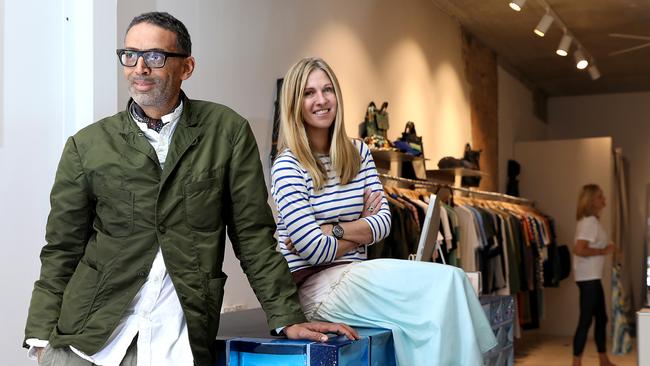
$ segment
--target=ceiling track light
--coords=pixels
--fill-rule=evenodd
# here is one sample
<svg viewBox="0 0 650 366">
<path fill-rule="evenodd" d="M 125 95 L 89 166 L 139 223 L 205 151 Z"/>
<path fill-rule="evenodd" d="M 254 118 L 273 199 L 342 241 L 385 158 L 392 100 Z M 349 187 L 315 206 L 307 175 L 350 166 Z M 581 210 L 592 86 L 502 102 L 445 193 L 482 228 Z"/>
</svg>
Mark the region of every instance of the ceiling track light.
<svg viewBox="0 0 650 366">
<path fill-rule="evenodd" d="M 592 80 L 597 80 L 601 75 L 598 69 L 595 64 L 591 64 L 587 69 Z"/>
<path fill-rule="evenodd" d="M 563 57 L 568 55 L 571 45 L 572 41 L 572 37 L 569 35 L 565 33 L 561 39 L 557 49 L 555 53 Z"/>
<path fill-rule="evenodd" d="M 595 61 L 592 57 L 568 28 L 562 19 L 553 9 L 547 0 L 535 0 L 546 12 L 537 25 L 534 30 L 535 34 L 540 37 L 544 37 L 554 22 L 564 32 L 556 50 L 556 54 L 560 56 L 568 56 L 573 43 L 575 49 L 574 54 L 577 69 L 582 70 L 586 68 L 593 81 L 601 77 L 600 72 L 596 66 Z M 509 7 L 518 12 L 522 10 L 527 0 L 509 0 Z"/>
<path fill-rule="evenodd" d="M 527 0 L 511 0 L 509 4 L 510 8 L 518 12 L 522 9 L 526 1 Z"/>
<path fill-rule="evenodd" d="M 585 69 L 589 64 L 589 63 L 582 50 L 578 49 L 574 52 L 574 56 L 576 64 L 576 68 L 577 68 L 581 70 Z"/>
<path fill-rule="evenodd" d="M 544 36 L 550 27 L 554 20 L 554 18 L 551 14 L 547 13 L 541 19 L 534 31 L 535 34 L 541 37 L 545 37 Z"/>
</svg>

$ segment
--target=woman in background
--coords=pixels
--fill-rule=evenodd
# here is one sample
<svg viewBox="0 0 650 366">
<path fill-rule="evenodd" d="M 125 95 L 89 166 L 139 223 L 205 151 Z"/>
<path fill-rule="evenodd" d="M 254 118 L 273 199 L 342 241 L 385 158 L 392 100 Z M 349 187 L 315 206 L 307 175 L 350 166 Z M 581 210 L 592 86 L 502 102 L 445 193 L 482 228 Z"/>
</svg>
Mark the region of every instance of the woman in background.
<svg viewBox="0 0 650 366">
<path fill-rule="evenodd" d="M 573 340 L 573 366 L 582 366 L 581 360 L 589 329 L 595 317 L 595 327 L 594 336 L 601 366 L 609 366 L 614 365 L 609 359 L 606 352 L 606 328 L 607 318 L 604 294 L 601 280 L 606 256 L 614 252 L 614 244 L 609 241 L 608 236 L 599 221 L 600 215 L 606 204 L 603 192 L 597 184 L 586 184 L 582 189 L 579 195 L 577 207 L 577 226 L 575 236 L 576 243 L 573 250 L 574 258 L 574 276 L 579 289 L 579 300 L 580 312 L 578 325 Z"/>
<path fill-rule="evenodd" d="M 366 261 L 366 247 L 387 236 L 391 225 L 389 208 L 369 149 L 363 142 L 349 139 L 345 132 L 341 91 L 333 71 L 322 59 L 306 58 L 293 65 L 285 76 L 281 94 L 281 124 L 279 152 L 272 169 L 272 194 L 278 209 L 277 228 L 280 249 L 288 263 L 297 284 L 303 309 L 309 319 L 319 319 L 362 327 L 379 327 L 392 329 L 398 365 L 482 365 L 482 354 L 497 344 L 485 314 L 466 275 L 461 269 L 440 264 L 388 259 Z"/>
</svg>

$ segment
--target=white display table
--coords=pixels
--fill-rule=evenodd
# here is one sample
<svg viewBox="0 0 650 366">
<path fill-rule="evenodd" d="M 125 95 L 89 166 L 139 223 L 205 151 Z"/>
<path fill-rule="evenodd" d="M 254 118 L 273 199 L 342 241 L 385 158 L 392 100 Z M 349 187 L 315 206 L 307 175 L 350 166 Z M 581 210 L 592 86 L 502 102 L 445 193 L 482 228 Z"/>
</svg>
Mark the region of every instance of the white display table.
<svg viewBox="0 0 650 366">
<path fill-rule="evenodd" d="M 638 365 L 643 366 L 650 365 L 650 347 L 647 345 L 650 345 L 650 308 L 643 308 L 637 312 L 637 343 L 638 361 Z"/>
</svg>

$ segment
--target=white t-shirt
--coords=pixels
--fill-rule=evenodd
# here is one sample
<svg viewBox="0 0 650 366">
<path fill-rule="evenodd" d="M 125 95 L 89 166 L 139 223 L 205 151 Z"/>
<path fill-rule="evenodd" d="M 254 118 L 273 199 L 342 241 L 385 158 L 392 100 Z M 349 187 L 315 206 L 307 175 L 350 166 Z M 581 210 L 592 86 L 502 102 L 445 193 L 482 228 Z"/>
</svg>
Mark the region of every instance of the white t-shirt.
<svg viewBox="0 0 650 366">
<path fill-rule="evenodd" d="M 578 221 L 575 236 L 575 240 L 584 240 L 588 242 L 588 248 L 600 249 L 604 248 L 609 244 L 609 239 L 607 234 L 600 223 L 597 217 L 593 216 L 584 217 Z M 598 279 L 602 278 L 603 269 L 605 261 L 605 255 L 585 256 L 580 256 L 573 254 L 573 265 L 575 281 L 584 281 Z"/>
</svg>

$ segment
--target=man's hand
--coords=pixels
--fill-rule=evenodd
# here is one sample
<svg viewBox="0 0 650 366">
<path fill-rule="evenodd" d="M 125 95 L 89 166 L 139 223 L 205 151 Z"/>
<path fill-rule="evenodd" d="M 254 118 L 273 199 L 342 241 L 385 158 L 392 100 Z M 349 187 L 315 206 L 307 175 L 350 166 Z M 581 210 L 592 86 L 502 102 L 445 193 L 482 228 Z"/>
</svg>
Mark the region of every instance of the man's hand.
<svg viewBox="0 0 650 366">
<path fill-rule="evenodd" d="M 338 323 L 316 322 L 295 324 L 285 327 L 284 332 L 288 339 L 304 339 L 321 342 L 326 342 L 329 338 L 323 333 L 335 333 L 340 335 L 344 335 L 351 340 L 358 340 L 359 336 L 357 332 L 347 325 Z"/>
</svg>

